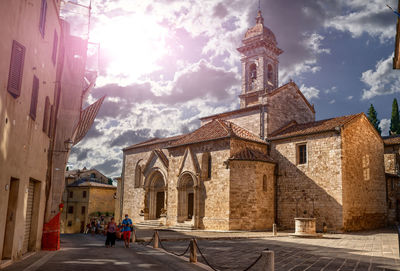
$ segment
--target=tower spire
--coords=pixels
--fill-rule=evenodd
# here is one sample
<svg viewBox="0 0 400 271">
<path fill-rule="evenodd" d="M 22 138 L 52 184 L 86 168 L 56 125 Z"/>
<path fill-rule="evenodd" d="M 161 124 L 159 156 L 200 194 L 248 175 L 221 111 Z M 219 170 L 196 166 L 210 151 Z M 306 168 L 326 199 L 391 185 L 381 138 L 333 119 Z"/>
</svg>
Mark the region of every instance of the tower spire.
<svg viewBox="0 0 400 271">
<path fill-rule="evenodd" d="M 264 20 L 262 16 L 260 2 L 260 0 L 259 1 L 259 6 L 257 14 L 256 21 L 257 24 L 262 24 L 263 26 Z"/>
</svg>

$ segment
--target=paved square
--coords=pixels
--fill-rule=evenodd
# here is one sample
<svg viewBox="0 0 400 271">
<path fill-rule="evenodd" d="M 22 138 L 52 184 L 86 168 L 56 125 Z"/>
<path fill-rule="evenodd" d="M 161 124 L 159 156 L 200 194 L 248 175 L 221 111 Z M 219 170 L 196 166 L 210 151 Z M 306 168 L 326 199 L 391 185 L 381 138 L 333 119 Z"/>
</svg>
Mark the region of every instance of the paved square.
<svg viewBox="0 0 400 271">
<path fill-rule="evenodd" d="M 369 232 L 342 234 L 325 234 L 323 238 L 313 239 L 297 238 L 289 236 L 289 234 L 281 234 L 277 237 L 270 237 L 243 239 L 219 240 L 198 240 L 198 245 L 212 266 L 221 270 L 243 270 L 256 260 L 262 250 L 267 248 L 275 252 L 275 267 L 277 271 L 302 270 L 400 270 L 400 263 L 398 251 L 398 242 L 397 235 L 394 231 L 387 230 L 379 232 Z M 183 252 L 189 241 L 166 242 L 162 243 L 167 249 L 177 252 Z M 260 265 L 256 264 L 251 270 L 260 270 Z M 198 260 L 204 263 L 204 260 L 199 256 Z M 162 240 L 163 238 L 163 231 L 160 234 Z"/>
</svg>

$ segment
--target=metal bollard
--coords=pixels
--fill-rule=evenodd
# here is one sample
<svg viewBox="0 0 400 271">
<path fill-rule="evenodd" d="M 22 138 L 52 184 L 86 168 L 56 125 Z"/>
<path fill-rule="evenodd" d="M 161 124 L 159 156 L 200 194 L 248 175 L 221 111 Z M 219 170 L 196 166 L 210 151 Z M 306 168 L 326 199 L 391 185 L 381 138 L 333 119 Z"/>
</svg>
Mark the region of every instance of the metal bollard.
<svg viewBox="0 0 400 271">
<path fill-rule="evenodd" d="M 261 260 L 262 266 L 262 270 L 265 271 L 274 271 L 274 252 L 269 250 L 265 250 L 261 252 L 262 256 Z"/>
<path fill-rule="evenodd" d="M 158 233 L 156 230 L 154 233 L 154 239 L 153 248 L 158 248 L 159 242 L 159 238 Z"/>
<path fill-rule="evenodd" d="M 273 236 L 277 236 L 277 228 L 275 222 L 273 225 Z"/>
<path fill-rule="evenodd" d="M 197 254 L 196 243 L 195 245 L 196 240 L 194 239 L 193 238 L 190 242 L 190 262 L 195 263 L 197 263 Z"/>
</svg>

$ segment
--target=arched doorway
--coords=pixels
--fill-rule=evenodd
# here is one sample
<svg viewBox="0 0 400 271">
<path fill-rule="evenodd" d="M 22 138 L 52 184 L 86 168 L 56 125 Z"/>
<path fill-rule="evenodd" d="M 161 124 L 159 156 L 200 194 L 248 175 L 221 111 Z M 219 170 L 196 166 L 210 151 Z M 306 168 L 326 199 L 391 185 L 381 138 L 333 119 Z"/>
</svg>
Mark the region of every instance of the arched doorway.
<svg viewBox="0 0 400 271">
<path fill-rule="evenodd" d="M 163 175 L 159 171 L 155 171 L 152 175 L 149 176 L 149 181 L 145 183 L 147 184 L 145 187 L 146 192 L 145 201 L 145 207 L 148 211 L 148 215 L 146 218 L 150 220 L 159 219 L 161 216 L 163 209 L 166 209 L 166 183 Z"/>
<path fill-rule="evenodd" d="M 194 225 L 196 224 L 197 206 L 198 190 L 198 186 L 196 185 L 196 181 L 193 175 L 189 173 L 185 173 L 179 178 L 178 185 L 177 190 L 178 188 L 178 203 L 177 208 L 178 206 L 177 214 L 178 212 L 178 219 L 177 217 L 178 222 L 193 221 Z"/>
</svg>

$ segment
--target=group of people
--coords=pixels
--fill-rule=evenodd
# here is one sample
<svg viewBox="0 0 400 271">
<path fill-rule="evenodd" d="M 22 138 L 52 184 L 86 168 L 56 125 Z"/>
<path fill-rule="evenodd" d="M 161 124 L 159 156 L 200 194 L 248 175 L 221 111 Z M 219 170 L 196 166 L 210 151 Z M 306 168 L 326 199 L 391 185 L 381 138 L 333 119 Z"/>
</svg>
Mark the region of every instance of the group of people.
<svg viewBox="0 0 400 271">
<path fill-rule="evenodd" d="M 122 231 L 125 248 L 129 248 L 130 247 L 130 243 L 131 233 L 133 230 L 133 223 L 132 221 L 128 216 L 126 213 L 125 218 L 122 222 L 122 227 L 119 229 Z M 116 234 L 117 232 L 118 227 L 115 222 L 115 218 L 111 218 L 111 221 L 107 224 L 106 231 L 107 238 L 105 243 L 106 247 L 115 247 Z"/>
<path fill-rule="evenodd" d="M 105 245 L 108 247 L 115 247 L 115 241 L 117 237 L 117 232 L 122 232 L 122 239 L 124 240 L 125 248 L 129 248 L 130 246 L 131 233 L 133 230 L 133 225 L 132 221 L 128 216 L 128 214 L 126 214 L 124 219 L 120 225 L 116 225 L 114 217 L 110 218 L 112 219 L 107 223 L 102 215 L 99 220 L 92 219 L 90 223 L 86 225 L 86 229 L 84 233 L 88 234 L 90 231 L 92 235 L 97 234 L 104 234 L 107 236 Z"/>
</svg>

